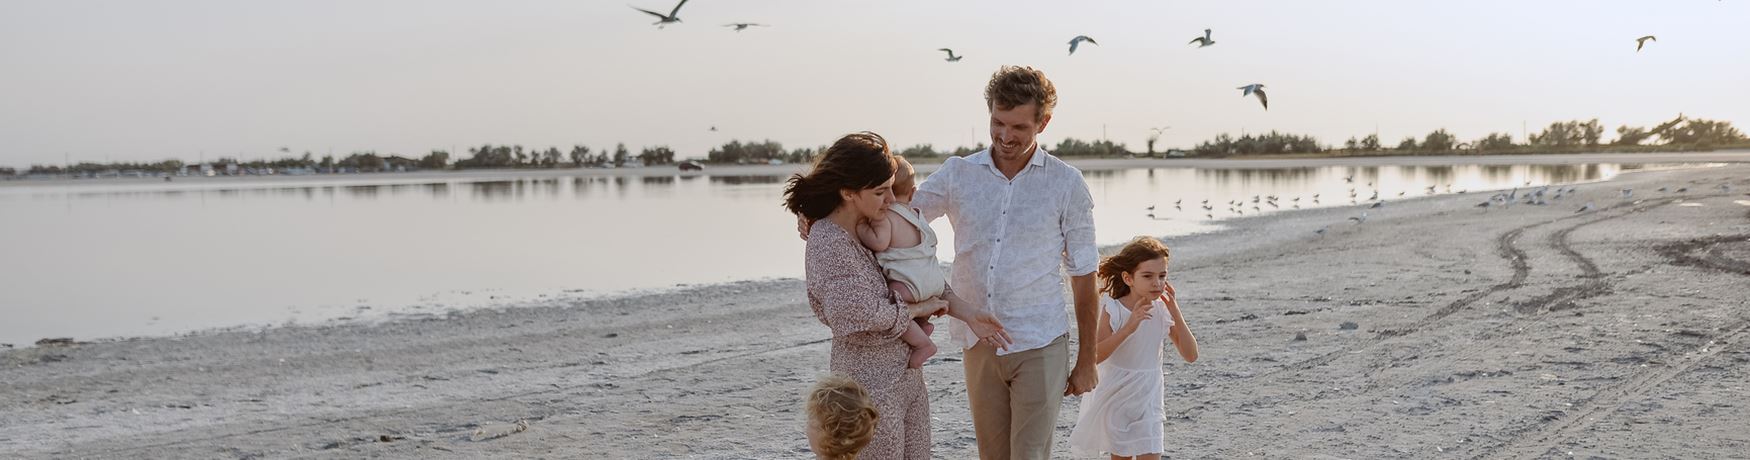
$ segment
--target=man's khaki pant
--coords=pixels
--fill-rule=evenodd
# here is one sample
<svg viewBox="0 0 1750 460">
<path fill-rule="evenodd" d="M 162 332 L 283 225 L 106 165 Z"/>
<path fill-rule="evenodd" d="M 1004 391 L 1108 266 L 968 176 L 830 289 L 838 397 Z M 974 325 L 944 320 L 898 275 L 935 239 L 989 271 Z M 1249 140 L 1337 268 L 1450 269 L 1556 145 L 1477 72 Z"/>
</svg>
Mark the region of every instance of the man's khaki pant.
<svg viewBox="0 0 1750 460">
<path fill-rule="evenodd" d="M 983 342 L 964 352 L 964 365 L 970 406 L 980 458 L 986 460 L 1009 459 L 1044 460 L 1050 457 L 1055 425 L 1070 369 L 1067 333 L 1044 347 L 1003 356 L 996 356 L 994 346 Z"/>
</svg>

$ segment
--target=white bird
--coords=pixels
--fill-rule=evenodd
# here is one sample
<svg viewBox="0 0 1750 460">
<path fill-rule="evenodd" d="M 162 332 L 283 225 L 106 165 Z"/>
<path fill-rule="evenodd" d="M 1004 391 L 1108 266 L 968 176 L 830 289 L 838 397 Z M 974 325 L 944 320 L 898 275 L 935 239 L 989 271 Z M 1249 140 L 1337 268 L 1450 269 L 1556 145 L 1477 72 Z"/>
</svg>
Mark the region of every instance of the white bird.
<svg viewBox="0 0 1750 460">
<path fill-rule="evenodd" d="M 1581 208 L 1575 212 L 1577 214 L 1586 212 L 1594 209 L 1593 203 L 1589 202 Z"/>
<path fill-rule="evenodd" d="M 1069 54 L 1072 55 L 1076 52 L 1081 42 L 1085 41 L 1091 44 L 1098 45 L 1098 43 L 1092 38 L 1085 35 L 1078 35 L 1068 42 L 1069 46 Z"/>
<path fill-rule="evenodd" d="M 1367 212 L 1363 212 L 1360 216 L 1353 217 L 1349 217 L 1348 220 L 1351 220 L 1358 224 L 1364 223 L 1368 216 Z"/>
<path fill-rule="evenodd" d="M 681 0 L 673 9 L 669 14 L 664 14 L 640 8 L 632 7 L 635 9 L 657 17 L 659 21 L 653 24 L 661 28 L 668 24 L 682 22 L 678 15 L 678 11 L 688 0 Z"/>
<path fill-rule="evenodd" d="M 1656 37 L 1652 35 L 1648 35 L 1636 39 L 1637 43 L 1637 54 L 1643 48 L 1646 41 L 1650 40 L 1655 42 L 1657 41 Z"/>
<path fill-rule="evenodd" d="M 938 50 L 945 52 L 948 55 L 945 61 L 950 62 L 957 62 L 961 60 L 964 56 L 958 56 L 954 54 L 953 50 L 946 48 L 942 48 Z"/>
<path fill-rule="evenodd" d="M 1201 37 L 1196 37 L 1187 44 L 1199 44 L 1199 48 L 1210 46 L 1216 43 L 1212 38 L 1212 29 L 1205 29 L 1205 34 Z"/>
<path fill-rule="evenodd" d="M 1315 230 L 1315 234 L 1319 235 L 1320 236 L 1324 236 L 1329 227 L 1328 225 Z"/>
<path fill-rule="evenodd" d="M 1631 188 L 1625 188 L 1621 190 L 1621 197 L 1625 199 L 1632 197 L 1633 189 Z"/>
<path fill-rule="evenodd" d="M 1255 83 L 1236 88 L 1242 90 L 1242 97 L 1255 94 L 1258 98 L 1266 111 L 1268 108 L 1267 96 L 1263 90 L 1265 85 Z"/>
<path fill-rule="evenodd" d="M 756 23 L 733 23 L 724 25 L 726 27 L 733 27 L 735 32 L 740 32 L 750 27 L 769 27 L 769 25 L 762 24 Z"/>
<path fill-rule="evenodd" d="M 1382 201 L 1377 201 L 1370 206 L 1370 209 L 1375 209 L 1380 208 L 1382 207 L 1384 202 Z"/>
</svg>

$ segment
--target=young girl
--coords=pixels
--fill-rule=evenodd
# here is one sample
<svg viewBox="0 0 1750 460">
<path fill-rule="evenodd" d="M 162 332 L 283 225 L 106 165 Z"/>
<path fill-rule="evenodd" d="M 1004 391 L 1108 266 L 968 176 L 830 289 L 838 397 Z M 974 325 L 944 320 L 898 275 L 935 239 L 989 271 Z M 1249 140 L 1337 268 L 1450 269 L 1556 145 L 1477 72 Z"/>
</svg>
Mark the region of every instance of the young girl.
<svg viewBox="0 0 1750 460">
<path fill-rule="evenodd" d="M 833 374 L 822 378 L 810 391 L 806 403 L 807 421 L 806 436 L 817 459 L 834 460 L 852 460 L 873 438 L 878 413 L 864 388 L 852 379 L 843 375 Z"/>
<path fill-rule="evenodd" d="M 858 227 L 857 234 L 861 243 L 876 254 L 877 260 L 889 282 L 889 287 L 902 302 L 912 303 L 939 296 L 945 291 L 946 279 L 936 255 L 936 236 L 917 210 L 910 207 L 910 201 L 917 188 L 912 165 L 902 157 L 895 156 L 894 161 L 896 167 L 892 191 L 895 201 L 887 207 L 882 219 L 871 221 Z M 921 368 L 926 359 L 937 352 L 924 327 L 928 325 L 927 319 L 919 318 L 900 337 L 913 348 L 907 364 L 909 368 Z"/>
<path fill-rule="evenodd" d="M 1194 362 L 1198 355 L 1195 339 L 1182 317 L 1173 288 L 1167 281 L 1168 248 L 1157 239 L 1145 236 L 1134 239 L 1113 256 L 1102 261 L 1097 272 L 1102 285 L 1101 312 L 1096 347 L 1096 360 L 1100 383 L 1081 404 L 1079 418 L 1070 438 L 1072 449 L 1083 455 L 1110 454 L 1112 459 L 1159 459 L 1164 451 L 1163 340 L 1171 340 L 1186 363 Z"/>
</svg>

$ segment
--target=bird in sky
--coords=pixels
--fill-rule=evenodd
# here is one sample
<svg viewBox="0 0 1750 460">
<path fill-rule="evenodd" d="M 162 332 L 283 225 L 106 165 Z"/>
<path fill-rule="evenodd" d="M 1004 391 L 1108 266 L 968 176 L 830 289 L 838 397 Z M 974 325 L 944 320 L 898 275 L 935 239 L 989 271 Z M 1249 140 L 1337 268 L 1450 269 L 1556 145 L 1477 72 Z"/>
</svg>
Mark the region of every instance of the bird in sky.
<svg viewBox="0 0 1750 460">
<path fill-rule="evenodd" d="M 1199 48 L 1206 47 L 1213 45 L 1215 42 L 1212 38 L 1212 29 L 1205 29 L 1205 34 L 1201 37 L 1197 37 L 1191 40 L 1188 44 L 1199 44 Z"/>
<path fill-rule="evenodd" d="M 1640 52 L 1646 42 L 1650 40 L 1656 42 L 1657 40 L 1655 36 L 1651 35 L 1647 35 L 1636 39 L 1637 43 L 1637 53 Z"/>
<path fill-rule="evenodd" d="M 669 24 L 681 22 L 681 20 L 678 16 L 678 11 L 688 0 L 681 0 L 673 9 L 669 14 L 664 14 L 640 8 L 634 7 L 633 8 L 659 18 L 658 22 L 653 24 L 661 28 Z"/>
<path fill-rule="evenodd" d="M 1069 46 L 1069 54 L 1073 55 L 1078 48 L 1080 43 L 1084 41 L 1097 46 L 1099 44 L 1092 38 L 1085 35 L 1078 35 L 1068 42 Z"/>
<path fill-rule="evenodd" d="M 735 32 L 740 32 L 749 28 L 750 27 L 769 27 L 769 25 L 762 24 L 756 23 L 732 23 L 724 25 L 726 27 L 733 27 Z"/>
<path fill-rule="evenodd" d="M 1266 110 L 1268 109 L 1268 103 L 1267 96 L 1263 90 L 1265 85 L 1255 83 L 1236 88 L 1242 90 L 1242 96 L 1250 96 L 1255 94 L 1258 99 Z"/>
<path fill-rule="evenodd" d="M 942 48 L 938 50 L 947 53 L 947 56 L 944 61 L 951 62 L 957 62 L 961 60 L 964 56 L 956 55 L 952 49 L 946 48 Z"/>
</svg>

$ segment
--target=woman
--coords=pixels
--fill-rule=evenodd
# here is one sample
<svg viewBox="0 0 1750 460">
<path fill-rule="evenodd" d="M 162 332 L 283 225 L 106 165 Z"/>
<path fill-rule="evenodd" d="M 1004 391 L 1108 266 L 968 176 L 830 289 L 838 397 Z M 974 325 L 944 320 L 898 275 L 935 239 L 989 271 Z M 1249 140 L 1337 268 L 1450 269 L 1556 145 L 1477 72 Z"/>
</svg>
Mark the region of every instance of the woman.
<svg viewBox="0 0 1750 460">
<path fill-rule="evenodd" d="M 879 218 L 891 201 L 894 162 L 885 140 L 875 133 L 864 132 L 843 136 L 823 153 L 808 174 L 792 176 L 785 190 L 785 207 L 800 217 L 807 243 L 805 268 L 808 299 L 816 317 L 832 331 L 831 371 L 849 376 L 868 390 L 879 414 L 874 437 L 859 456 L 867 459 L 930 458 L 928 401 L 921 370 L 906 368 L 910 349 L 899 337 L 913 319 L 946 313 L 969 323 L 978 337 L 1004 347 L 1009 341 L 993 314 L 959 300 L 951 291 L 939 298 L 908 305 L 897 302 L 872 253 L 858 242 L 852 231 L 862 222 Z"/>
</svg>

